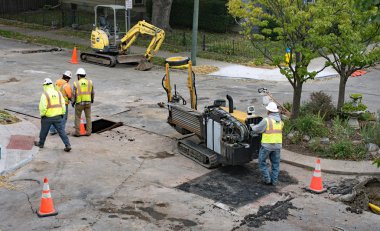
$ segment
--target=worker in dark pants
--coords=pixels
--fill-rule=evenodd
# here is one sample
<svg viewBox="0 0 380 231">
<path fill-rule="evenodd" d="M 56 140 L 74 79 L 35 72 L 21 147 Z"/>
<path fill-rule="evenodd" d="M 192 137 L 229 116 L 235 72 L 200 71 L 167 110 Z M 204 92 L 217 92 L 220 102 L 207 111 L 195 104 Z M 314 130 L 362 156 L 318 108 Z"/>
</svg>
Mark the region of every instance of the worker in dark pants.
<svg viewBox="0 0 380 231">
<path fill-rule="evenodd" d="M 262 174 L 263 180 L 263 184 L 270 185 L 270 184 L 275 185 L 278 183 L 278 178 L 280 170 L 280 154 L 282 147 L 282 135 L 283 123 L 279 114 L 279 110 L 275 102 L 271 102 L 266 106 L 268 117 L 263 119 L 259 124 L 255 125 L 251 125 L 252 133 L 256 134 L 258 133 L 262 133 L 261 147 L 259 153 L 259 167 Z M 269 157 L 271 163 L 272 169 L 271 173 L 269 172 L 266 161 Z"/>
<path fill-rule="evenodd" d="M 72 106 L 75 107 L 75 133 L 72 135 L 79 138 L 80 134 L 80 122 L 82 111 L 84 111 L 86 119 L 86 136 L 90 136 L 92 132 L 91 109 L 91 105 L 94 101 L 94 91 L 93 84 L 91 80 L 86 79 L 86 71 L 82 68 L 78 68 L 76 73 L 78 80 L 73 83 Z"/>
<path fill-rule="evenodd" d="M 55 90 L 51 80 L 52 79 L 46 78 L 43 83 L 44 92 L 41 96 L 39 106 L 40 113 L 41 119 L 41 128 L 38 143 L 36 140 L 34 143 L 37 147 L 43 148 L 47 136 L 49 132 L 50 127 L 53 126 L 57 131 L 60 137 L 65 145 L 64 151 L 69 152 L 71 149 L 71 145 L 62 125 L 62 121 L 66 110 L 65 101 L 61 93 Z"/>
</svg>

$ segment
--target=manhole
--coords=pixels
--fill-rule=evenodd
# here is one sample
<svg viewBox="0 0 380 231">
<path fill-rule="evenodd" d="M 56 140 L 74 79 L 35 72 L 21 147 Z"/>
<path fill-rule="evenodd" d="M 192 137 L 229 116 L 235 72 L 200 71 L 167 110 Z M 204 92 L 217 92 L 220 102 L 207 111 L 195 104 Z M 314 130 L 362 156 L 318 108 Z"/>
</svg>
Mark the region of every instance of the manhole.
<svg viewBox="0 0 380 231">
<path fill-rule="evenodd" d="M 9 149 L 27 150 L 31 150 L 34 144 L 34 137 L 32 136 L 16 135 L 12 135 L 9 143 L 6 148 Z"/>
<path fill-rule="evenodd" d="M 103 119 L 98 119 L 100 120 L 93 121 L 92 124 L 92 133 L 101 133 L 115 128 L 123 125 L 123 123 L 121 122 L 114 122 L 109 120 Z"/>
</svg>

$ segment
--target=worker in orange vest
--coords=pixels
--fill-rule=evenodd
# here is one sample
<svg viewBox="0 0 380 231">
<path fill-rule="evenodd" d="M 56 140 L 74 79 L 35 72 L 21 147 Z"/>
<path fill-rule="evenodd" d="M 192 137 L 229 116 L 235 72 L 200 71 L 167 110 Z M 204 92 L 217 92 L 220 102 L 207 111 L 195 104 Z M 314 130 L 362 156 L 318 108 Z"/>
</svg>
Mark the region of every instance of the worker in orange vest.
<svg viewBox="0 0 380 231">
<path fill-rule="evenodd" d="M 60 92 L 65 100 L 66 112 L 62 121 L 62 126 L 65 131 L 65 128 L 68 116 L 68 105 L 71 99 L 72 95 L 72 90 L 70 85 L 69 82 L 72 76 L 72 75 L 71 71 L 68 71 L 68 70 L 63 73 L 62 78 L 57 80 L 55 84 L 55 89 Z M 57 134 L 57 130 L 52 126 L 50 128 L 50 134 L 53 135 Z"/>
</svg>

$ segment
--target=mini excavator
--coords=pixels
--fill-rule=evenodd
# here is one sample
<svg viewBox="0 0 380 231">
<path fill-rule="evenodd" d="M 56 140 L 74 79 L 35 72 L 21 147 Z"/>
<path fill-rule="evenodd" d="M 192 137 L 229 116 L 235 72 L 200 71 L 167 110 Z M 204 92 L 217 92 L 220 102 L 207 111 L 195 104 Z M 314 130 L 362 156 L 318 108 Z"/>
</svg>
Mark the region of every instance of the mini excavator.
<svg viewBox="0 0 380 231">
<path fill-rule="evenodd" d="M 163 42 L 165 37 L 165 32 L 161 29 L 144 21 L 140 21 L 129 30 L 126 32 L 121 32 L 116 20 L 125 14 L 125 7 L 117 5 L 97 5 L 95 8 L 95 23 L 91 35 L 91 47 L 94 52 L 83 52 L 79 55 L 82 61 L 106 66 L 113 67 L 118 63 L 139 63 L 136 69 L 144 71 L 151 69 L 153 65 L 150 62 L 151 58 L 157 53 Z M 136 40 L 140 34 L 152 36 L 152 39 L 145 53 L 146 54 L 128 54 L 128 51 L 131 46 Z M 113 15 L 113 21 L 111 24 L 108 20 L 108 11 L 110 15 Z"/>
<path fill-rule="evenodd" d="M 195 75 L 192 69 L 192 62 L 186 57 L 171 57 L 166 60 L 166 73 L 162 80 L 162 85 L 167 94 L 167 99 L 168 117 L 167 122 L 180 133 L 184 136 L 178 140 L 178 148 L 180 153 L 207 168 L 213 168 L 222 165 L 241 165 L 249 162 L 258 157 L 258 153 L 261 146 L 261 136 L 251 133 L 251 125 L 258 124 L 262 119 L 262 117 L 254 115 L 254 106 L 249 106 L 247 112 L 235 110 L 233 104 L 233 98 L 227 94 L 228 106 L 226 108 L 226 100 L 222 99 L 215 100 L 213 104 L 205 107 L 203 112 L 197 111 L 197 94 L 195 80 Z M 187 68 L 187 84 L 190 94 L 190 107 L 186 107 L 187 101 L 178 93 L 175 84 L 173 95 L 170 79 L 170 68 Z"/>
</svg>

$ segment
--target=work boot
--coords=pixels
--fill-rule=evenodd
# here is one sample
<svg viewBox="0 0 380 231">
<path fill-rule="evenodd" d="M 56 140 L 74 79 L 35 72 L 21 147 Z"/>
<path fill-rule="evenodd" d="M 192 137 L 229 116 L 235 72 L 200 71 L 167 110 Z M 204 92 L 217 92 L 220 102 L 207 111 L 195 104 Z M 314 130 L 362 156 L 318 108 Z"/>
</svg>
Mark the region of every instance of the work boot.
<svg viewBox="0 0 380 231">
<path fill-rule="evenodd" d="M 40 148 L 43 148 L 45 146 L 41 144 L 37 141 L 34 141 L 34 145 Z"/>
<path fill-rule="evenodd" d="M 80 137 L 82 135 L 76 134 L 78 133 L 73 133 L 72 136 L 76 137 Z"/>
<path fill-rule="evenodd" d="M 51 134 L 52 136 L 57 134 L 57 132 L 50 132 L 50 136 Z"/>
<path fill-rule="evenodd" d="M 272 185 L 271 181 L 262 180 L 261 183 L 264 185 Z"/>
<path fill-rule="evenodd" d="M 71 150 L 71 146 L 66 146 L 64 149 L 65 152 L 69 152 Z"/>
<path fill-rule="evenodd" d="M 86 133 L 85 136 L 91 136 L 91 133 Z"/>
</svg>

